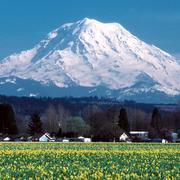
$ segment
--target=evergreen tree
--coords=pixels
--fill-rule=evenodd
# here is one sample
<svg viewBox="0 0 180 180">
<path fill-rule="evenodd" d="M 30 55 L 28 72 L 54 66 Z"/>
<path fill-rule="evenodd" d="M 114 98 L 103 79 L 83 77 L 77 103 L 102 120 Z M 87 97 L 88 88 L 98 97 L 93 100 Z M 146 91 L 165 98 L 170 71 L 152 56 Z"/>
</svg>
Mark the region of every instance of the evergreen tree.
<svg viewBox="0 0 180 180">
<path fill-rule="evenodd" d="M 31 120 L 28 126 L 29 127 L 28 132 L 30 135 L 34 135 L 42 133 L 42 123 L 40 117 L 41 116 L 37 113 L 35 113 L 31 116 Z"/>
<path fill-rule="evenodd" d="M 128 119 L 127 112 L 125 108 L 121 108 L 120 112 L 119 119 L 118 123 L 119 127 L 127 133 L 129 133 L 130 129 Z"/>
<path fill-rule="evenodd" d="M 7 134 L 17 134 L 18 132 L 18 131 L 15 119 L 15 114 L 13 109 L 11 105 L 7 104 L 0 104 L 0 133 Z"/>
<path fill-rule="evenodd" d="M 151 122 L 151 126 L 156 129 L 159 130 L 160 126 L 159 128 L 161 117 L 160 113 L 158 109 L 159 108 L 154 108 L 152 114 Z"/>
<path fill-rule="evenodd" d="M 152 114 L 151 123 L 151 127 L 155 129 L 154 130 L 156 131 L 156 136 L 159 136 L 160 130 L 161 116 L 158 108 L 154 108 Z"/>
<path fill-rule="evenodd" d="M 58 137 L 62 137 L 62 130 L 60 126 L 59 129 L 56 135 Z"/>
</svg>

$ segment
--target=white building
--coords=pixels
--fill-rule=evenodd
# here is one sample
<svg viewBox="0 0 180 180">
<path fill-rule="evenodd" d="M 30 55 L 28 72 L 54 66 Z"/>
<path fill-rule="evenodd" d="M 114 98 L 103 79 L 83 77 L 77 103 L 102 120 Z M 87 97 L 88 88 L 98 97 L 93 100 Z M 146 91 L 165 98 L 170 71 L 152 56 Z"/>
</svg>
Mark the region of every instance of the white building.
<svg viewBox="0 0 180 180">
<path fill-rule="evenodd" d="M 6 137 L 2 140 L 5 141 L 9 141 L 12 140 L 8 137 Z"/>
<path fill-rule="evenodd" d="M 119 140 L 122 142 L 130 142 L 131 140 L 129 136 L 124 132 L 120 137 Z"/>
<path fill-rule="evenodd" d="M 171 133 L 172 142 L 176 142 L 178 137 L 178 134 L 173 132 L 174 133 Z"/>
<path fill-rule="evenodd" d="M 61 141 L 64 142 L 84 142 L 88 143 L 92 142 L 91 139 L 92 138 L 86 138 L 81 136 L 77 138 L 65 138 Z"/>
<path fill-rule="evenodd" d="M 77 138 L 80 139 L 84 142 L 91 142 L 91 138 L 86 138 L 81 136 Z"/>
<path fill-rule="evenodd" d="M 54 142 L 55 140 L 55 138 L 50 137 L 50 134 L 49 133 L 46 133 L 38 139 L 40 140 L 38 141 L 43 142 Z"/>
<path fill-rule="evenodd" d="M 147 140 L 149 135 L 149 132 L 147 131 L 130 131 L 130 134 L 132 138 L 137 138 L 141 140 Z"/>
</svg>

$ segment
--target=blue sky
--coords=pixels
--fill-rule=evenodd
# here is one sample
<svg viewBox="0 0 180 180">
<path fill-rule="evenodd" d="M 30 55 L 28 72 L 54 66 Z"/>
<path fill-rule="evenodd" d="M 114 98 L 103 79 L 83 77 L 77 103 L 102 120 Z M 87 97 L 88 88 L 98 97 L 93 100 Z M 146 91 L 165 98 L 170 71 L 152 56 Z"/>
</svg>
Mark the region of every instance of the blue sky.
<svg viewBox="0 0 180 180">
<path fill-rule="evenodd" d="M 12 53 L 31 48 L 42 39 L 43 39 L 46 34 L 54 29 L 67 22 L 73 22 L 86 17 L 93 18 L 105 22 L 118 22 L 120 23 L 131 32 L 148 43 L 153 44 L 170 53 L 180 55 L 180 0 L 0 0 L 0 59 L 4 58 Z"/>
</svg>

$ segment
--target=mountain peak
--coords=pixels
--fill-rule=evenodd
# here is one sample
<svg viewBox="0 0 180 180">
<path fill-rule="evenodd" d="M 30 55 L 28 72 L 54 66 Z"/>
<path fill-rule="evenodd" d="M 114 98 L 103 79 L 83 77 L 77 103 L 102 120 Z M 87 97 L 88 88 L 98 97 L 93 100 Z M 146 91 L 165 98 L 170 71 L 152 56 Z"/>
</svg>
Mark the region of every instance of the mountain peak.
<svg viewBox="0 0 180 180">
<path fill-rule="evenodd" d="M 80 20 L 79 21 L 83 23 L 88 23 L 95 22 L 99 22 L 97 20 L 93 19 L 92 19 L 85 17 L 84 19 Z"/>
<path fill-rule="evenodd" d="M 114 28 L 114 26 L 117 26 L 122 28 L 122 26 L 118 23 L 106 23 L 99 21 L 95 19 L 91 19 L 86 17 L 86 18 L 83 19 L 76 22 L 78 24 L 84 25 L 87 26 L 95 26 L 103 29 L 104 28 L 110 26 L 108 27 Z"/>
<path fill-rule="evenodd" d="M 25 51 L 6 58 L 0 62 L 0 78 L 5 77 L 17 77 L 24 80 L 29 79 L 36 81 L 42 84 L 52 84 L 59 88 L 77 86 L 75 87 L 92 88 L 104 87 L 109 90 L 107 93 L 115 91 L 118 92 L 124 92 L 121 94 L 135 94 L 143 92 L 162 92 L 169 95 L 175 95 L 180 94 L 180 87 L 179 83 L 180 71 L 180 65 L 176 62 L 175 58 L 154 46 L 149 45 L 134 36 L 118 23 L 102 23 L 94 19 L 85 18 L 76 22 L 63 25 L 57 29 L 49 33 L 46 39 L 42 41 L 30 50 Z"/>
<path fill-rule="evenodd" d="M 74 23 L 72 23 L 73 27 L 75 27 L 75 29 L 79 28 L 80 30 L 93 29 L 102 29 L 105 24 L 105 23 L 100 22 L 94 19 L 85 18 L 83 19 L 78 21 Z"/>
</svg>

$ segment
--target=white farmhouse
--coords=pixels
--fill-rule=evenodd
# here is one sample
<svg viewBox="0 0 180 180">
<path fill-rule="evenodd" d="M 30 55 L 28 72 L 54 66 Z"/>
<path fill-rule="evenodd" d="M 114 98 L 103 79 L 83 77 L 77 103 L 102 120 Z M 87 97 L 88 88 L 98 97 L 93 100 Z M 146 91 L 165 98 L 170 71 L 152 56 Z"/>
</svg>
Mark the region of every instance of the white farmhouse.
<svg viewBox="0 0 180 180">
<path fill-rule="evenodd" d="M 40 140 L 38 141 L 43 142 L 54 142 L 55 140 L 55 138 L 50 137 L 50 134 L 49 133 L 46 133 L 38 139 Z"/>
<path fill-rule="evenodd" d="M 129 136 L 128 137 L 127 133 L 124 132 L 120 137 L 119 140 L 122 142 L 131 142 L 131 140 Z"/>
</svg>

